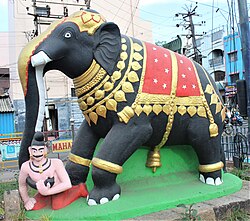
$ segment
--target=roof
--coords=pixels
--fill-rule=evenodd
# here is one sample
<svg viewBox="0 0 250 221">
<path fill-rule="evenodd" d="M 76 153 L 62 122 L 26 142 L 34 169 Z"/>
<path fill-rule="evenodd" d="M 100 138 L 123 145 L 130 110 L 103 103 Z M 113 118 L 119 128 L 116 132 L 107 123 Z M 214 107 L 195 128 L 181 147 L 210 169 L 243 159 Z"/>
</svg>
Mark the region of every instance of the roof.
<svg viewBox="0 0 250 221">
<path fill-rule="evenodd" d="M 177 39 L 174 40 L 163 45 L 163 47 L 171 50 L 175 52 L 181 53 L 182 43 L 182 41 L 180 37 L 179 36 L 178 34 Z"/>
<path fill-rule="evenodd" d="M 14 110 L 13 105 L 9 96 L 10 95 L 0 95 L 0 113 L 10 112 L 14 112 Z"/>
</svg>

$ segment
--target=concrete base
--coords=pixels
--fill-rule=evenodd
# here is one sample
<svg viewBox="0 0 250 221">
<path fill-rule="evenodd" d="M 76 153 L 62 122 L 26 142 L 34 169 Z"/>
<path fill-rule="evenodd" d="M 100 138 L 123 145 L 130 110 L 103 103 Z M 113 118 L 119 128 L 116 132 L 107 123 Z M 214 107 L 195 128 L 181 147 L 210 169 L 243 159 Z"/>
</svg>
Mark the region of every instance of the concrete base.
<svg viewBox="0 0 250 221">
<path fill-rule="evenodd" d="M 194 204 L 192 208 L 198 211 L 197 216 L 200 216 L 202 221 L 215 221 L 222 220 L 229 216 L 231 211 L 234 209 L 240 209 L 249 214 L 249 220 L 250 218 L 250 181 L 243 181 L 243 186 L 241 190 L 233 194 L 219 198 L 206 201 L 200 203 Z M 183 217 L 182 213 L 186 210 L 182 208 L 175 208 L 158 212 L 126 220 L 130 221 L 135 220 L 163 220 L 174 221 L 179 220 Z"/>
<path fill-rule="evenodd" d="M 33 211 L 27 212 L 28 218 L 39 220 L 43 214 L 50 216 L 51 220 L 118 220 L 130 218 L 168 209 L 173 208 L 180 204 L 192 204 L 228 195 L 240 190 L 242 186 L 242 181 L 237 177 L 228 173 L 223 175 L 224 184 L 217 186 L 206 185 L 199 181 L 198 169 L 198 161 L 196 155 L 191 147 L 187 146 L 177 146 L 161 150 L 162 167 L 154 173 L 149 169 L 145 168 L 145 164 L 147 156 L 147 149 L 139 149 L 128 161 L 124 166 L 124 173 L 118 176 L 118 182 L 121 186 L 122 194 L 120 199 L 103 205 L 93 206 L 87 206 L 86 199 L 82 198 L 63 209 L 54 211 L 48 208 L 38 211 Z M 89 190 L 94 186 L 89 176 L 87 184 Z"/>
</svg>

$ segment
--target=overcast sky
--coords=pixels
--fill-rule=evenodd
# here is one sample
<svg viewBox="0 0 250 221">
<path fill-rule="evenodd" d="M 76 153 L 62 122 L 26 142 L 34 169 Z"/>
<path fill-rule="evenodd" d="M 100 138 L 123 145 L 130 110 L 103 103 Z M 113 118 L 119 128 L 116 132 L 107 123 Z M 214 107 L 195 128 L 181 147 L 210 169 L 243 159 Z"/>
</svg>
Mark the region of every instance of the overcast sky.
<svg viewBox="0 0 250 221">
<path fill-rule="evenodd" d="M 181 25 L 178 29 L 175 24 L 179 24 L 182 20 L 183 22 L 182 17 L 176 18 L 175 15 L 177 13 L 186 13 L 188 9 L 198 6 L 195 12 L 201 16 L 193 16 L 194 23 L 197 24 L 201 23 L 202 21 L 206 21 L 206 24 L 202 26 L 195 26 L 196 34 L 201 34 L 205 32 L 212 30 L 210 29 L 224 26 L 227 32 L 227 27 L 230 23 L 229 15 L 229 11 L 232 12 L 232 7 L 229 10 L 227 0 L 199 0 L 195 1 L 189 0 L 140 0 L 139 6 L 141 10 L 140 14 L 143 19 L 151 21 L 153 24 L 153 36 L 155 41 L 169 41 L 176 37 L 177 34 L 184 34 L 189 33 Z M 234 0 L 233 11 L 234 16 L 234 20 L 238 20 L 238 15 L 237 0 Z M 231 1 L 229 0 L 230 5 L 231 7 Z M 246 2 L 250 3 L 250 0 Z"/>
<path fill-rule="evenodd" d="M 181 17 L 177 18 L 175 16 L 176 13 L 186 13 L 188 9 L 193 8 L 197 5 L 196 12 L 199 16 L 194 16 L 193 19 L 195 24 L 198 24 L 206 20 L 206 24 L 202 26 L 195 26 L 196 34 L 201 34 L 210 30 L 213 28 L 221 27 L 224 26 L 226 31 L 232 21 L 230 21 L 229 16 L 229 11 L 232 12 L 232 8 L 228 8 L 228 1 L 231 5 L 232 0 L 199 0 L 195 1 L 191 0 L 139 0 L 140 15 L 144 19 L 152 22 L 153 31 L 153 35 L 154 41 L 169 41 L 175 38 L 177 34 L 187 34 L 187 30 L 185 30 L 181 25 L 178 29 L 175 24 L 179 24 L 183 21 Z M 8 0 L 0 0 L 0 31 L 8 31 Z M 234 0 L 235 3 L 233 9 L 233 13 L 235 13 L 234 20 L 238 20 L 237 0 Z M 247 0 L 248 4 L 250 8 L 250 0 Z M 138 0 L 132 0 L 137 2 Z M 96 1 L 98 0 L 91 0 Z"/>
<path fill-rule="evenodd" d="M 0 32 L 4 31 L 4 32 L 8 31 L 8 0 L 0 0 Z"/>
</svg>

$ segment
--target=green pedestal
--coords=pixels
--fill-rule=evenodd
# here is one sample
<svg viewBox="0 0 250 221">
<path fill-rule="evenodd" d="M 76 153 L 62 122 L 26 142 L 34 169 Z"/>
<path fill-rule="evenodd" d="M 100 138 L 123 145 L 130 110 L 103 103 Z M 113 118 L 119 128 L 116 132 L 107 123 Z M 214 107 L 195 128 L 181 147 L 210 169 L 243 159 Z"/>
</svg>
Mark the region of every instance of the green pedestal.
<svg viewBox="0 0 250 221">
<path fill-rule="evenodd" d="M 199 181 L 198 176 L 198 162 L 196 154 L 190 146 L 174 146 L 169 148 L 165 148 L 161 150 L 161 157 L 162 167 L 157 169 L 156 173 L 152 173 L 151 169 L 145 167 L 148 150 L 143 148 L 137 151 L 126 163 L 122 174 L 118 175 L 117 182 L 121 185 L 122 193 L 120 199 L 108 203 L 103 205 L 91 206 L 87 206 L 85 197 L 80 199 L 63 209 L 54 211 L 50 209 L 43 209 L 39 211 L 30 211 L 26 213 L 28 218 L 41 220 L 42 215 L 49 216 L 51 220 L 72 220 L 119 220 L 138 216 L 176 207 L 179 204 L 191 204 L 220 197 L 231 194 L 241 189 L 242 185 L 242 181 L 237 177 L 229 173 L 223 174 L 223 184 L 219 186 L 206 185 Z M 87 184 L 89 190 L 93 185 L 90 175 Z"/>
</svg>

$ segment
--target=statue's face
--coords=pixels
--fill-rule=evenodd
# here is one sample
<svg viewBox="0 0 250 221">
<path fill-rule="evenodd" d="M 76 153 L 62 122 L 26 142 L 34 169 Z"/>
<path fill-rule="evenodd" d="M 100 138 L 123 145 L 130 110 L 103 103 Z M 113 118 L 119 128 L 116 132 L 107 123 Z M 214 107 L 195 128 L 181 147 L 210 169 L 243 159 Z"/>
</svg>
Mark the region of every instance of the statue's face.
<svg viewBox="0 0 250 221">
<path fill-rule="evenodd" d="M 47 153 L 47 148 L 44 146 L 32 146 L 28 149 L 30 149 L 30 156 L 32 156 L 32 159 L 39 162 L 40 161 L 45 158 L 45 157 Z"/>
</svg>

